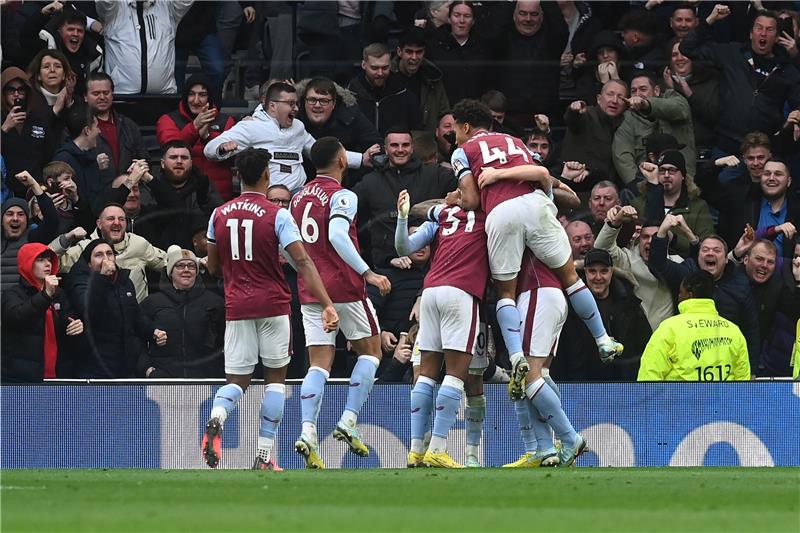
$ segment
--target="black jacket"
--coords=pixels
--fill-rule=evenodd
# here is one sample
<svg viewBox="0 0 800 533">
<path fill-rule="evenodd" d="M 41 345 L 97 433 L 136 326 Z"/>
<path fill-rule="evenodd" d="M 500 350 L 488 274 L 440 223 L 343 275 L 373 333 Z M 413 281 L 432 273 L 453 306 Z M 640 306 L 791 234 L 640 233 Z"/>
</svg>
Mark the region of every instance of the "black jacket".
<svg viewBox="0 0 800 533">
<path fill-rule="evenodd" d="M 74 179 L 80 196 L 87 200 L 93 213 L 98 216 L 103 206 L 107 189 L 109 189 L 114 178 L 103 172 L 99 169 L 96 158 L 98 154 L 93 150 L 84 151 L 77 146 L 74 141 L 69 141 L 58 149 L 53 159 L 65 162 L 71 166 L 75 172 Z"/>
<path fill-rule="evenodd" d="M 409 163 L 400 168 L 390 166 L 367 174 L 353 189 L 359 200 L 359 215 L 360 231 L 367 227 L 371 246 L 371 257 L 376 267 L 387 266 L 389 261 L 397 256 L 394 245 L 394 238 L 397 216 L 397 197 L 402 189 L 408 189 L 411 205 L 430 199 L 442 198 L 457 187 L 457 182 L 451 171 L 440 166 L 424 165 L 413 156 Z"/>
<path fill-rule="evenodd" d="M 442 72 L 444 85 L 449 101 L 452 105 L 465 98 L 480 98 L 488 85 L 488 74 L 491 65 L 489 45 L 473 30 L 468 40 L 463 46 L 458 43 L 452 35 L 450 25 L 444 25 L 433 32 L 433 36 L 426 46 L 426 57 L 435 63 Z"/>
<path fill-rule="evenodd" d="M 119 159 L 115 162 L 111 147 L 102 135 L 98 136 L 97 147 L 93 152 L 95 156 L 100 153 L 108 154 L 111 163 L 107 169 L 100 172 L 104 182 L 110 183 L 118 176 L 126 173 L 134 159 L 149 159 L 149 154 L 145 145 L 139 128 L 133 120 L 112 110 L 112 117 L 117 130 L 117 140 L 119 147 Z"/>
<path fill-rule="evenodd" d="M 784 103 L 788 101 L 792 109 L 800 109 L 800 73 L 792 64 L 784 48 L 776 44 L 774 50 L 775 69 L 764 79 L 760 79 L 748 61 L 753 59 L 754 55 L 749 43 L 712 43 L 711 27 L 702 19 L 697 28 L 689 33 L 680 45 L 680 51 L 692 60 L 710 62 L 721 71 L 720 88 L 720 102 L 724 102 L 726 108 L 735 111 L 721 114 L 717 127 L 718 145 L 729 153 L 738 153 L 741 140 L 749 132 L 760 131 L 771 135 L 780 129 L 784 121 Z"/>
<path fill-rule="evenodd" d="M 45 313 L 52 304 L 54 308 L 54 324 L 57 337 L 58 353 L 56 376 L 60 378 L 71 377 L 74 352 L 76 342 L 65 334 L 68 323 L 67 317 L 77 318 L 73 311 L 64 291 L 58 290 L 52 299 L 43 291 L 39 290 L 20 277 L 19 283 L 2 290 L 2 353 L 0 357 L 2 364 L 2 373 L 1 377 L 3 382 L 39 382 L 43 380 L 45 364 L 44 347 Z"/>
<path fill-rule="evenodd" d="M 422 116 L 417 95 L 407 90 L 396 74 L 390 73 L 383 87 L 374 87 L 370 85 L 363 72 L 350 81 L 347 88 L 355 94 L 361 111 L 375 127 L 381 136 L 385 135 L 386 131 L 395 126 L 403 127 L 410 130 L 420 129 L 422 125 Z"/>
<path fill-rule="evenodd" d="M 150 295 L 141 303 L 142 311 L 162 329 L 167 332 L 168 340 L 164 346 L 158 346 L 154 343 L 150 343 L 149 350 L 143 353 L 138 366 L 138 374 L 144 376 L 147 368 L 152 367 L 156 369 L 149 377 L 160 378 L 164 377 L 185 378 L 211 378 L 224 376 L 223 342 L 225 325 L 224 310 L 224 301 L 222 297 L 206 289 L 200 279 L 189 291 L 177 291 L 164 271 L 162 275 L 159 292 Z"/>
<path fill-rule="evenodd" d="M 152 340 L 155 327 L 148 317 L 143 313 L 136 299 L 136 292 L 127 269 L 118 269 L 114 276 L 105 276 L 91 270 L 87 262 L 82 257 L 72 268 L 67 279 L 67 291 L 79 317 L 83 320 L 86 346 L 77 361 L 77 376 L 83 378 L 131 378 L 135 376 L 135 368 L 145 344 Z"/>
<path fill-rule="evenodd" d="M 732 262 L 728 262 L 721 278 L 715 282 L 715 288 L 713 296 L 719 314 L 737 325 L 746 339 L 752 371 L 755 373 L 760 361 L 760 341 L 758 312 L 748 279 Z M 700 269 L 696 258 L 688 258 L 682 263 L 673 262 L 667 258 L 668 239 L 653 235 L 648 264 L 653 274 L 666 282 L 673 294 L 673 298 L 677 301 L 678 289 L 685 276 Z"/>
</svg>

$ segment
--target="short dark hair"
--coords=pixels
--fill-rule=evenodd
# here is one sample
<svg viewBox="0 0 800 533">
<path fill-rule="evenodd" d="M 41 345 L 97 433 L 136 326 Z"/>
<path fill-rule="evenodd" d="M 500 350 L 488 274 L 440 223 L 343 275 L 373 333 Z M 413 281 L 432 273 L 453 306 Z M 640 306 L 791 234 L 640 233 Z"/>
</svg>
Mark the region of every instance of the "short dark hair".
<svg viewBox="0 0 800 533">
<path fill-rule="evenodd" d="M 310 80 L 306 85 L 304 98 L 312 88 L 317 93 L 329 95 L 336 100 L 338 93 L 335 84 L 332 80 L 322 77 L 318 77 Z"/>
<path fill-rule="evenodd" d="M 67 8 L 57 15 L 55 27 L 59 29 L 66 24 L 77 24 L 81 26 L 85 29 L 86 27 L 86 15 L 75 9 Z"/>
<path fill-rule="evenodd" d="M 718 241 L 722 243 L 725 254 L 727 254 L 729 250 L 727 243 L 720 235 L 713 233 L 707 235 L 700 240 L 700 245 L 707 240 L 714 240 Z"/>
<path fill-rule="evenodd" d="M 343 147 L 337 137 L 327 136 L 319 139 L 312 145 L 309 154 L 312 164 L 318 169 L 329 167 L 333 163 Z"/>
<path fill-rule="evenodd" d="M 495 90 L 489 90 L 481 96 L 480 101 L 489 107 L 490 110 L 497 112 L 505 112 L 507 107 L 507 98 L 501 91 Z"/>
<path fill-rule="evenodd" d="M 266 171 L 268 173 L 269 162 L 271 159 L 271 155 L 267 149 L 249 148 L 236 155 L 235 164 L 242 182 L 250 186 L 256 185 Z"/>
<path fill-rule="evenodd" d="M 402 49 L 404 47 L 409 45 L 416 46 L 426 47 L 426 40 L 424 31 L 420 28 L 415 26 L 411 26 L 401 33 L 398 39 L 398 48 Z"/>
<path fill-rule="evenodd" d="M 177 139 L 169 141 L 163 145 L 163 153 L 162 157 L 164 157 L 169 150 L 174 149 L 187 149 L 191 154 L 191 148 L 186 142 Z"/>
<path fill-rule="evenodd" d="M 756 12 L 751 28 L 755 25 L 755 20 L 759 17 L 765 17 L 774 19 L 776 21 L 776 25 L 780 23 L 779 15 L 776 11 L 764 9 Z"/>
<path fill-rule="evenodd" d="M 688 274 L 683 280 L 681 284 L 687 292 L 691 293 L 693 298 L 701 298 L 712 299 L 715 286 L 713 276 L 708 272 L 704 270 L 698 270 Z"/>
<path fill-rule="evenodd" d="M 80 136 L 85 128 L 90 127 L 96 121 L 96 116 L 94 112 L 89 106 L 83 105 L 73 105 L 70 109 L 68 113 L 66 122 L 68 131 L 71 138 L 74 139 Z"/>
<path fill-rule="evenodd" d="M 115 85 L 113 80 L 109 74 L 102 72 L 90 72 L 86 77 L 86 86 L 88 92 L 88 86 L 90 82 L 97 81 L 108 81 L 111 85 L 112 93 L 115 89 Z"/>
<path fill-rule="evenodd" d="M 635 30 L 649 36 L 654 36 L 658 34 L 659 30 L 659 25 L 658 20 L 651 12 L 644 10 L 633 10 L 624 14 L 620 20 L 619 29 L 623 31 L 628 30 Z"/>
<path fill-rule="evenodd" d="M 393 134 L 403 134 L 408 135 L 413 137 L 410 129 L 406 127 L 398 125 L 396 125 L 389 128 L 385 133 L 384 138 L 388 137 L 388 135 Z"/>
<path fill-rule="evenodd" d="M 296 93 L 295 87 L 287 83 L 283 82 L 276 82 L 269 86 L 266 94 L 266 98 L 267 102 L 274 101 L 279 97 L 280 93 L 285 92 L 292 93 Z"/>
<path fill-rule="evenodd" d="M 648 79 L 652 87 L 654 88 L 658 86 L 658 80 L 656 76 L 652 71 L 646 70 L 634 70 L 630 76 L 628 81 L 628 85 L 631 86 L 633 85 L 633 80 L 639 78 L 644 77 Z"/>
<path fill-rule="evenodd" d="M 784 166 L 785 170 L 789 176 L 791 172 L 790 167 L 788 163 L 785 159 L 778 157 L 771 157 L 765 162 L 765 166 L 768 163 L 778 163 Z"/>
<path fill-rule="evenodd" d="M 475 7 L 473 2 L 469 1 L 454 1 L 450 3 L 448 10 L 448 16 L 451 16 L 453 11 L 456 6 L 460 5 L 464 5 L 470 8 L 474 17 L 475 13 Z"/>
<path fill-rule="evenodd" d="M 270 185 L 267 190 L 267 195 L 269 195 L 269 192 L 275 190 L 283 190 L 290 194 L 290 198 L 291 196 L 291 192 L 289 188 L 286 185 L 282 184 L 273 184 L 275 185 Z"/>
<path fill-rule="evenodd" d="M 463 124 L 468 123 L 474 127 L 482 127 L 488 129 L 492 128 L 493 120 L 489 107 L 477 100 L 471 99 L 463 99 L 456 104 L 453 108 L 452 113 L 455 121 Z"/>
</svg>

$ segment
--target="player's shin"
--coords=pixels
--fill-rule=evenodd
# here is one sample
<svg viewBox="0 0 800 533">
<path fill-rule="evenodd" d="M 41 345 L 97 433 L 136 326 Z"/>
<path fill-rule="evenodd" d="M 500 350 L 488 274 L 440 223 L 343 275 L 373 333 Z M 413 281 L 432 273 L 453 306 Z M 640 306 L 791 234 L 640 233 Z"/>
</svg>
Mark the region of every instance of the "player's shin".
<svg viewBox="0 0 800 533">
<path fill-rule="evenodd" d="M 242 388 L 238 385 L 234 383 L 229 383 L 218 389 L 214 398 L 210 418 L 212 419 L 216 418 L 222 425 L 229 415 L 235 408 L 243 394 Z"/>
<path fill-rule="evenodd" d="M 598 343 L 608 338 L 596 301 L 593 295 L 582 280 L 580 279 L 573 284 L 565 289 L 570 302 L 577 315 L 586 325 Z"/>
<path fill-rule="evenodd" d="M 526 398 L 521 399 L 513 402 L 518 421 L 521 437 L 525 448 L 525 452 L 531 454 L 535 453 L 537 446 L 537 439 L 532 426 L 530 409 L 529 411 L 530 401 Z"/>
<path fill-rule="evenodd" d="M 464 384 L 462 380 L 450 375 L 446 375 L 436 397 L 435 408 L 435 416 L 433 426 L 432 437 L 428 452 L 435 454 L 445 452 L 447 435 L 455 422 L 461 399 Z"/>
<path fill-rule="evenodd" d="M 480 444 L 481 436 L 486 413 L 486 398 L 484 394 L 472 396 L 467 396 L 465 417 L 466 433 L 466 452 L 467 460 L 471 459 L 478 460 L 478 448 Z"/>
<path fill-rule="evenodd" d="M 551 454 L 556 452 L 555 446 L 553 440 L 553 431 L 536 407 L 529 401 L 525 401 L 529 414 L 530 426 L 534 436 L 535 443 L 535 447 L 534 451 L 539 453 L 539 455 L 546 454 Z"/>
<path fill-rule="evenodd" d="M 265 461 L 269 460 L 279 426 L 284 412 L 285 390 L 285 385 L 278 383 L 271 383 L 266 386 L 264 395 L 262 399 L 260 410 L 260 419 L 258 443 L 258 456 Z"/>
<path fill-rule="evenodd" d="M 329 372 L 321 367 L 311 366 L 308 371 L 301 386 L 301 392 L 300 397 L 302 421 L 302 434 L 311 440 L 314 445 L 318 442 L 317 431 L 317 421 L 324 393 L 325 384 L 329 376 Z"/>
<path fill-rule="evenodd" d="M 558 438 L 565 444 L 571 446 L 576 442 L 578 436 L 562 408 L 559 398 L 552 389 L 548 386 L 543 378 L 540 378 L 535 381 L 526 387 L 525 393 L 533 405 L 552 428 Z"/>
<path fill-rule="evenodd" d="M 411 394 L 411 451 L 415 453 L 424 453 L 426 449 L 424 444 L 425 434 L 430 424 L 431 414 L 433 407 L 433 394 L 435 381 L 425 376 L 420 376 L 415 384 Z"/>
<path fill-rule="evenodd" d="M 520 314 L 516 306 L 516 302 L 510 298 L 502 298 L 497 302 L 496 309 L 496 313 L 502 336 L 509 354 L 512 359 L 511 363 L 515 363 L 515 358 L 520 358 L 524 357 L 522 353 L 521 320 Z"/>
<path fill-rule="evenodd" d="M 375 379 L 375 375 L 380 362 L 379 358 L 371 355 L 360 355 L 353 370 L 351 375 L 345 409 L 340 421 L 349 427 L 354 427 L 361 409 L 367 400 Z"/>
</svg>

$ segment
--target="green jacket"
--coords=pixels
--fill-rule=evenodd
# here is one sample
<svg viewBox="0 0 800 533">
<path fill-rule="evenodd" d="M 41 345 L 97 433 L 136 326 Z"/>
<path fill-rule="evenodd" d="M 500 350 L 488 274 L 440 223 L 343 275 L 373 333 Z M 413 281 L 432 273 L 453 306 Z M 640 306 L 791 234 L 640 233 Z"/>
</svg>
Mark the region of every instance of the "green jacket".
<svg viewBox="0 0 800 533">
<path fill-rule="evenodd" d="M 680 314 L 664 320 L 651 337 L 641 359 L 638 381 L 745 381 L 750 379 L 750 365 L 746 342 L 738 326 L 720 316 L 712 299 L 698 299 L 686 299 L 677 306 Z"/>
<path fill-rule="evenodd" d="M 450 103 L 446 93 L 441 70 L 428 60 L 424 58 L 417 75 L 421 77 L 419 100 L 423 123 L 426 131 L 434 131 L 438 125 L 439 115 L 450 108 Z M 406 76 L 399 71 L 399 58 L 395 56 L 391 63 L 391 70 L 398 74 L 399 79 L 406 81 Z"/>
<path fill-rule="evenodd" d="M 649 113 L 625 110 L 623 123 L 615 132 L 612 147 L 613 161 L 618 174 L 625 184 L 630 183 L 638 174 L 638 165 L 646 160 L 645 138 L 651 134 L 659 132 L 673 135 L 679 143 L 686 145 L 681 151 L 686 161 L 688 175 L 694 177 L 696 170 L 696 151 L 691 109 L 688 102 L 684 96 L 671 89 L 667 89 L 661 96 L 648 99 L 651 107 Z"/>
<path fill-rule="evenodd" d="M 682 192 L 675 205 L 668 213 L 676 215 L 683 215 L 684 219 L 689 227 L 700 240 L 715 232 L 713 221 L 707 204 L 703 199 L 689 195 L 684 184 Z M 631 201 L 631 205 L 636 209 L 639 217 L 645 219 L 662 220 L 664 216 L 663 189 L 661 185 L 652 185 L 647 183 L 645 194 L 638 196 Z M 687 257 L 690 253 L 690 241 L 680 232 L 676 232 L 669 248 L 683 257 Z"/>
</svg>

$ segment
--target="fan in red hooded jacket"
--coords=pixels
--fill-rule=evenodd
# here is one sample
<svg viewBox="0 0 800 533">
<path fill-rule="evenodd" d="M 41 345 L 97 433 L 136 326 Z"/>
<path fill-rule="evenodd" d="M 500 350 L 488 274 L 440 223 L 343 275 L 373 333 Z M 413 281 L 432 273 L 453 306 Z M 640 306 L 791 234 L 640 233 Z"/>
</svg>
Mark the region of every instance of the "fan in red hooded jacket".
<svg viewBox="0 0 800 533">
<path fill-rule="evenodd" d="M 192 162 L 202 173 L 208 176 L 216 189 L 225 201 L 231 200 L 233 196 L 232 178 L 230 161 L 210 161 L 204 155 L 204 149 L 206 144 L 234 125 L 235 121 L 232 117 L 221 113 L 211 94 L 209 81 L 203 75 L 193 75 L 186 83 L 184 93 L 177 110 L 163 115 L 158 119 L 156 127 L 157 140 L 162 147 L 171 141 L 180 140 L 188 144 L 191 148 Z"/>
<path fill-rule="evenodd" d="M 83 334 L 83 323 L 72 311 L 65 293 L 59 286 L 57 254 L 42 243 L 30 243 L 22 246 L 18 253 L 19 283 L 2 291 L 2 382 L 40 382 L 44 378 L 71 377 L 70 371 L 72 359 L 69 338 Z"/>
</svg>

